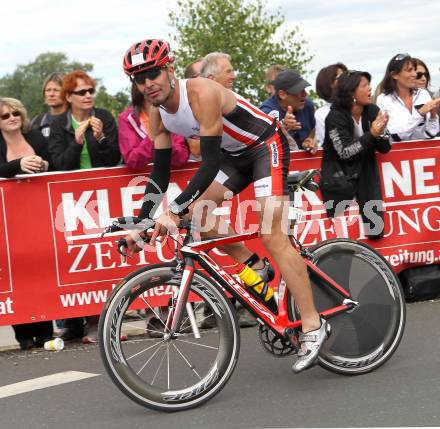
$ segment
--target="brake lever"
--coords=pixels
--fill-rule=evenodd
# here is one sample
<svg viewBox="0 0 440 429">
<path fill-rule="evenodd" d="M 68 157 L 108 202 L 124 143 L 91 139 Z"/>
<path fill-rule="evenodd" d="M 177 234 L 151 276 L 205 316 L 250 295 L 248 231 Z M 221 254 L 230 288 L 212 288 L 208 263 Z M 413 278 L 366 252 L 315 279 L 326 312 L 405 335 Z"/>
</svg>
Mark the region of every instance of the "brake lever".
<svg viewBox="0 0 440 429">
<path fill-rule="evenodd" d="M 103 238 L 105 234 L 112 233 L 124 230 L 146 230 L 154 225 L 155 222 L 149 219 L 142 219 L 138 217 L 130 216 L 132 217 L 120 217 L 113 221 L 111 225 L 106 228 L 101 234 L 100 238 Z"/>
<path fill-rule="evenodd" d="M 118 221 L 114 221 L 111 225 L 104 229 L 104 230 L 100 236 L 100 238 L 103 238 L 105 234 L 121 231 L 123 228 L 120 227 Z"/>
<path fill-rule="evenodd" d="M 132 258 L 133 256 L 126 253 L 124 249 L 128 249 L 128 244 L 125 238 L 120 238 L 117 243 L 116 249 L 118 252 L 119 253 L 125 257 L 127 257 Z M 149 243 L 149 237 L 145 236 L 147 237 L 142 238 L 141 236 L 143 242 L 145 243 Z M 160 237 L 159 236 L 156 240 L 156 241 L 160 241 Z"/>
<path fill-rule="evenodd" d="M 124 251 L 124 247 L 126 249 L 129 247 L 125 238 L 121 238 L 120 240 L 119 238 L 117 245 L 117 249 L 118 253 L 119 253 L 125 257 L 131 257 L 131 255 L 129 255 Z"/>
</svg>

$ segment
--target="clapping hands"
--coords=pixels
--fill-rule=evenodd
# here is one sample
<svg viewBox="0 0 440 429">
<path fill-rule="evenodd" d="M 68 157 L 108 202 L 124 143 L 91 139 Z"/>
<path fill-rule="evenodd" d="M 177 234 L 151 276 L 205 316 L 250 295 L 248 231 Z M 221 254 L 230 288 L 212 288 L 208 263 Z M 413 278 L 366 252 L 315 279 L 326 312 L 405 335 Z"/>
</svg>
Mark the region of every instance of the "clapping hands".
<svg viewBox="0 0 440 429">
<path fill-rule="evenodd" d="M 49 164 L 39 156 L 35 155 L 30 156 L 26 156 L 20 159 L 20 167 L 23 172 L 32 174 L 36 173 L 47 172 Z"/>
<path fill-rule="evenodd" d="M 371 125 L 370 131 L 372 135 L 376 138 L 383 134 L 386 128 L 388 123 L 389 117 L 388 113 L 385 111 L 380 110 L 376 118 Z"/>
<path fill-rule="evenodd" d="M 430 112 L 431 113 L 431 117 L 436 117 L 437 115 L 437 111 L 440 106 L 440 97 L 433 99 L 426 103 L 418 110 L 421 115 L 425 115 Z"/>
<path fill-rule="evenodd" d="M 100 140 L 103 136 L 103 122 L 98 118 L 93 116 L 89 118 L 91 129 L 92 127 L 93 134 L 96 140 Z"/>
<path fill-rule="evenodd" d="M 101 120 L 96 117 L 92 116 L 85 121 L 81 122 L 79 126 L 75 132 L 75 140 L 77 144 L 83 145 L 84 141 L 84 135 L 88 127 L 92 127 L 93 136 L 94 136 L 96 140 L 100 140 L 104 136 L 103 131 L 103 124 Z"/>
</svg>

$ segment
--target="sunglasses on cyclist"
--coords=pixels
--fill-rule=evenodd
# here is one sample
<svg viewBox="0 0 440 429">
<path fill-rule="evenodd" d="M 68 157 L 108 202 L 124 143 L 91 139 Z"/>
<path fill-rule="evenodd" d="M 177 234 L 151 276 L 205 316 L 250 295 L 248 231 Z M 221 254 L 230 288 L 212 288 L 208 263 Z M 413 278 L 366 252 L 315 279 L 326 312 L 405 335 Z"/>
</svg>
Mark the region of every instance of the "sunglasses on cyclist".
<svg viewBox="0 0 440 429">
<path fill-rule="evenodd" d="M 1 115 L 0 114 L 0 118 L 3 120 L 6 120 L 10 118 L 11 114 L 13 117 L 17 117 L 21 116 L 20 112 L 18 111 L 14 111 L 10 113 L 5 113 Z"/>
<path fill-rule="evenodd" d="M 162 70 L 162 68 L 153 68 L 139 73 L 137 73 L 131 76 L 132 80 L 133 80 L 138 84 L 144 84 L 146 79 L 151 80 L 155 80 L 160 74 Z"/>
<path fill-rule="evenodd" d="M 91 95 L 93 95 L 95 92 L 96 91 L 95 88 L 91 87 L 92 88 L 88 88 L 76 91 L 72 91 L 71 93 L 75 95 L 84 96 L 88 93 Z"/>
<path fill-rule="evenodd" d="M 421 79 L 423 76 L 427 78 L 428 80 L 428 73 L 426 72 L 417 72 L 416 75 L 416 79 Z"/>
</svg>

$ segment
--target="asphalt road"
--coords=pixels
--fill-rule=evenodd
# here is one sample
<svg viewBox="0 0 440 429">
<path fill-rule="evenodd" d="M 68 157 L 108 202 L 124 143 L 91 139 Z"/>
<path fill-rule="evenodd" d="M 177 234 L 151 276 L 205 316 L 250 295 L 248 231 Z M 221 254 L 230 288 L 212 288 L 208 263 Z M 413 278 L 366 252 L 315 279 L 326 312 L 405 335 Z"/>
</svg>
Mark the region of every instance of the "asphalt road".
<svg viewBox="0 0 440 429">
<path fill-rule="evenodd" d="M 242 347 L 238 365 L 230 381 L 220 394 L 204 405 L 196 409 L 177 413 L 167 414 L 149 410 L 136 404 L 119 392 L 104 371 L 97 346 L 70 346 L 60 352 L 0 352 L 0 398 L 2 386 L 65 371 L 77 371 L 100 374 L 94 377 L 7 397 L 0 399 L 0 428 L 12 429 L 61 427 L 65 429 L 82 428 L 119 428 L 233 428 L 330 427 L 440 426 L 440 301 L 408 304 L 406 333 L 398 350 L 389 362 L 373 373 L 355 377 L 337 375 L 318 367 L 295 376 L 290 370 L 291 362 L 289 358 L 275 359 L 260 348 L 255 328 L 242 330 Z"/>
</svg>

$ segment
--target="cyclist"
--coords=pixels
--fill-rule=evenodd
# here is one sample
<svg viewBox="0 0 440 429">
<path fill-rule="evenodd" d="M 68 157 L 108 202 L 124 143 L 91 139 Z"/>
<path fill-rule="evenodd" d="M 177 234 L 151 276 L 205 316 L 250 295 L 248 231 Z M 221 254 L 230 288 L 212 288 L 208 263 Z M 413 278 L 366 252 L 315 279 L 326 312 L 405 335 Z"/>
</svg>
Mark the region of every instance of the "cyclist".
<svg viewBox="0 0 440 429">
<path fill-rule="evenodd" d="M 257 202 L 261 205 L 260 218 L 262 240 L 281 272 L 301 314 L 303 332 L 299 337 L 300 348 L 297 361 L 292 366 L 294 373 L 309 368 L 316 360 L 320 349 L 327 338 L 328 322 L 319 317 L 313 302 L 313 297 L 305 263 L 293 247 L 282 227 L 283 204 L 288 204 L 287 179 L 290 153 L 287 141 L 280 129 L 278 123 L 239 95 L 211 80 L 199 77 L 187 80 L 179 80 L 175 77 L 173 64 L 174 58 L 167 42 L 159 39 L 149 39 L 134 44 L 126 52 L 123 62 L 124 71 L 153 106 L 150 115 L 150 129 L 154 138 L 155 153 L 153 170 L 146 188 L 144 201 L 139 216 L 152 218 L 169 184 L 171 151 L 170 132 L 188 137 L 199 136 L 202 160 L 200 167 L 183 191 L 158 218 L 150 240 L 151 245 L 159 235 L 175 230 L 180 218 L 194 208 L 194 201 L 213 201 L 218 206 L 231 191 L 236 195 L 253 182 Z M 253 265 L 256 271 L 264 269 L 264 263 L 241 243 L 226 244 L 222 249 L 237 261 Z M 129 255 L 139 251 L 138 238 L 129 234 L 126 238 Z M 273 216 L 264 216 L 266 209 Z"/>
</svg>

